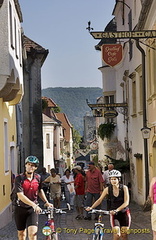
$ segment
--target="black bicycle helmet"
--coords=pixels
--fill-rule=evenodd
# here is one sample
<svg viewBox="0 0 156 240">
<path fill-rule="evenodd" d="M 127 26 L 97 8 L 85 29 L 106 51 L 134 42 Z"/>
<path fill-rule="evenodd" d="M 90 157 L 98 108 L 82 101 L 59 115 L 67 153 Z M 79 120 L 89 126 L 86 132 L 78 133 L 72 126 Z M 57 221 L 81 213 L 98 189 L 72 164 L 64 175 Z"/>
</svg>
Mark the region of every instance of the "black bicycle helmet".
<svg viewBox="0 0 156 240">
<path fill-rule="evenodd" d="M 31 163 L 36 165 L 37 168 L 39 165 L 39 161 L 37 157 L 35 156 L 28 156 L 25 160 L 25 165 L 27 163 Z"/>
</svg>

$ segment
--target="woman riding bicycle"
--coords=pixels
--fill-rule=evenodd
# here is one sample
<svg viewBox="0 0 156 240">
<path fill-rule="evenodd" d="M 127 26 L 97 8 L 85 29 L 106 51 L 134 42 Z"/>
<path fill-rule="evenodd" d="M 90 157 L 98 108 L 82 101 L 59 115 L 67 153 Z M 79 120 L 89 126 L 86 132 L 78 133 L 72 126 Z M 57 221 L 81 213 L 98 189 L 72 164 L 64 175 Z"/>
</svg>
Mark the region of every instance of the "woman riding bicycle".
<svg viewBox="0 0 156 240">
<path fill-rule="evenodd" d="M 89 211 L 94 208 L 101 204 L 102 201 L 107 195 L 110 202 L 110 221 L 112 229 L 113 235 L 113 240 L 120 240 L 118 239 L 127 240 L 128 238 L 128 230 L 130 226 L 131 220 L 130 212 L 128 207 L 129 203 L 129 194 L 128 189 L 126 185 L 120 184 L 121 174 L 118 170 L 113 170 L 109 172 L 110 182 L 110 186 L 106 187 L 100 197 L 92 206 L 87 208 L 86 210 Z"/>
</svg>

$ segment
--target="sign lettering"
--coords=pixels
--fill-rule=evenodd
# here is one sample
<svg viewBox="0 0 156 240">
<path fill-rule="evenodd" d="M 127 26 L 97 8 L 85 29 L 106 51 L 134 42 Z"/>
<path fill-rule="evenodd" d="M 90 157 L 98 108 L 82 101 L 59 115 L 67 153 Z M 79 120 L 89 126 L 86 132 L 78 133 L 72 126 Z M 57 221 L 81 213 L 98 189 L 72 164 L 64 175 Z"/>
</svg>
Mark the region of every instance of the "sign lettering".
<svg viewBox="0 0 156 240">
<path fill-rule="evenodd" d="M 103 44 L 101 49 L 102 55 L 102 60 L 107 64 L 112 67 L 116 65 L 121 62 L 122 58 L 122 45 L 120 44 Z"/>
<path fill-rule="evenodd" d="M 89 107 L 93 109 L 96 108 L 111 107 L 128 107 L 128 104 L 126 103 L 107 103 L 109 104 L 105 103 L 99 103 L 95 104 L 88 104 Z"/>
<path fill-rule="evenodd" d="M 109 32 L 90 32 L 91 35 L 96 39 L 103 39 L 101 38 L 108 39 L 122 39 L 131 38 L 135 39 L 144 38 L 156 38 L 156 30 L 145 30 L 143 31 L 125 31 Z"/>
</svg>

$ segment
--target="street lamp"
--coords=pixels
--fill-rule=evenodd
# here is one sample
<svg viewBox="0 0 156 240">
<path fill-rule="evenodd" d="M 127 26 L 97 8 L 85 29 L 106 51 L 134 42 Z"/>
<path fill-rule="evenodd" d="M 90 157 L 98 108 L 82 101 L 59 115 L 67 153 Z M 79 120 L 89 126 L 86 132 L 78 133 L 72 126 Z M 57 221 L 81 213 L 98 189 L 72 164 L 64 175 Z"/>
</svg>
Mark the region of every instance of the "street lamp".
<svg viewBox="0 0 156 240">
<path fill-rule="evenodd" d="M 146 199 L 149 193 L 149 172 L 148 157 L 148 146 L 147 139 L 149 139 L 150 135 L 150 133 L 151 129 L 147 127 L 146 126 L 145 124 L 144 127 L 141 129 L 144 142 L 144 152 L 145 168 L 145 193 Z M 146 114 L 144 117 L 146 118 Z"/>
<path fill-rule="evenodd" d="M 149 139 L 150 138 L 150 134 L 151 128 L 145 127 L 144 127 L 140 130 L 142 131 L 142 135 L 143 139 Z"/>
</svg>

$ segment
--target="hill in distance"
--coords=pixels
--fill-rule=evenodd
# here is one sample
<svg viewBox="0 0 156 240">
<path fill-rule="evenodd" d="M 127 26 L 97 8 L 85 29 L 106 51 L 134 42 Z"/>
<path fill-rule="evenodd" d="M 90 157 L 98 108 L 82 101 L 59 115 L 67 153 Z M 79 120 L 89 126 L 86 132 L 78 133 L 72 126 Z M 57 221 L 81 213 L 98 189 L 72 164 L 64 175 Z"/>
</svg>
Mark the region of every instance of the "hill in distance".
<svg viewBox="0 0 156 240">
<path fill-rule="evenodd" d="M 97 87 L 74 87 L 76 88 L 71 87 L 69 88 L 57 87 L 55 88 L 47 88 L 42 90 L 42 96 L 45 96 L 54 100 L 55 103 L 61 108 L 61 112 L 64 112 L 67 116 L 70 122 L 74 127 L 77 131 L 78 130 L 81 135 L 83 135 L 83 131 L 84 127 L 83 122 L 83 118 L 86 114 L 87 112 L 91 112 L 91 110 L 88 106 L 86 100 L 87 98 L 90 103 L 96 103 L 96 99 L 101 96 L 102 96 L 102 89 Z"/>
</svg>

